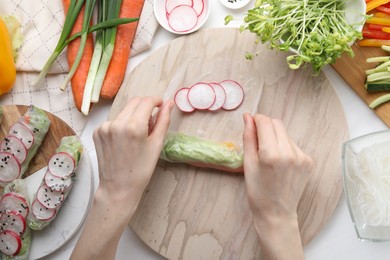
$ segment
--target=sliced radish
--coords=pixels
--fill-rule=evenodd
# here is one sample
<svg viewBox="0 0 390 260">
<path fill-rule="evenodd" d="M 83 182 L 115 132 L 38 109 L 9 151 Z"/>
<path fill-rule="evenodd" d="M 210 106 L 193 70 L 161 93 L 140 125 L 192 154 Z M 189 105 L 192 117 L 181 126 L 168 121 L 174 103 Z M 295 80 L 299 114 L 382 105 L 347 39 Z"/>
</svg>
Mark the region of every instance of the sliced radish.
<svg viewBox="0 0 390 260">
<path fill-rule="evenodd" d="M 53 155 L 50 159 L 48 165 L 48 169 L 51 173 L 53 175 L 59 177 L 67 177 L 73 173 L 75 169 L 75 162 L 72 156 L 65 152 L 58 152 Z"/>
<path fill-rule="evenodd" d="M 177 106 L 181 111 L 186 112 L 193 112 L 195 109 L 189 102 L 187 98 L 188 94 L 189 88 L 182 88 L 177 91 L 175 95 L 174 100 Z"/>
<path fill-rule="evenodd" d="M 202 13 L 204 9 L 204 1 L 202 0 L 194 0 L 191 2 L 193 2 L 192 6 L 193 8 L 196 12 L 199 17 Z"/>
<path fill-rule="evenodd" d="M 189 31 L 195 27 L 198 21 L 198 17 L 197 13 L 191 6 L 187 5 L 179 5 L 172 9 L 172 10 L 169 15 L 168 19 L 168 23 L 172 30 L 176 31 L 177 32 L 185 32 Z"/>
<path fill-rule="evenodd" d="M 226 110 L 231 110 L 235 109 L 239 106 L 240 106 L 243 101 L 244 97 L 244 93 L 243 89 L 240 84 L 232 80 L 225 80 L 218 83 L 224 88 L 226 95 L 226 99 L 224 105 L 221 107 Z"/>
<path fill-rule="evenodd" d="M 189 102 L 193 107 L 197 109 L 204 110 L 210 108 L 214 103 L 216 98 L 216 94 L 214 90 L 209 84 L 205 83 L 198 83 L 194 85 L 193 85 L 188 92 L 187 97 Z"/>
<path fill-rule="evenodd" d="M 10 136 L 14 136 L 20 139 L 27 149 L 29 149 L 32 145 L 34 142 L 34 137 L 33 133 L 25 124 L 18 122 L 11 126 L 9 133 Z"/>
<path fill-rule="evenodd" d="M 33 204 L 32 205 L 32 212 L 37 219 L 42 221 L 46 221 L 49 220 L 54 217 L 56 213 L 56 209 L 51 209 L 47 208 L 41 204 L 38 200 L 34 200 Z"/>
<path fill-rule="evenodd" d="M 45 207 L 49 209 L 54 209 L 61 205 L 64 200 L 64 196 L 63 192 L 60 192 L 52 190 L 48 187 L 45 185 L 43 185 L 38 189 L 37 194 L 37 200 Z"/>
<path fill-rule="evenodd" d="M 0 214 L 3 214 L 7 212 L 16 212 L 22 215 L 25 219 L 27 216 L 29 211 L 29 207 L 27 201 L 21 196 L 16 193 L 12 192 L 11 192 L 4 194 L 0 201 Z"/>
<path fill-rule="evenodd" d="M 216 95 L 216 98 L 214 104 L 207 110 L 214 111 L 215 111 L 219 109 L 224 105 L 226 98 L 226 94 L 224 89 L 220 84 L 216 83 L 209 83 L 210 86 L 213 87 L 214 90 Z"/>
<path fill-rule="evenodd" d="M 13 231 L 7 230 L 0 233 L 0 251 L 4 254 L 8 256 L 14 256 L 18 254 L 21 248 L 22 244 L 21 237 L 16 234 Z"/>
<path fill-rule="evenodd" d="M 24 145 L 19 138 L 18 138 L 14 136 L 9 136 L 5 138 L 4 138 L 0 145 L 0 150 L 4 152 L 8 152 L 14 155 L 20 164 L 22 164 L 26 158 L 27 156 L 27 150 Z"/>
<path fill-rule="evenodd" d="M 19 163 L 15 156 L 10 153 L 6 152 L 0 152 L 0 181 L 3 183 L 11 182 L 19 177 L 21 172 L 21 168 Z"/>
<path fill-rule="evenodd" d="M 16 212 L 12 211 L 8 211 L 0 215 L 0 227 L 2 231 L 8 230 L 12 231 L 18 235 L 21 236 L 24 232 L 26 228 L 26 219 L 20 214 Z"/>
<path fill-rule="evenodd" d="M 44 181 L 47 186 L 52 190 L 61 192 L 66 190 L 71 186 L 72 182 L 72 178 L 70 177 L 59 177 L 55 176 L 49 171 L 47 171 L 44 177 Z"/>
<path fill-rule="evenodd" d="M 192 0 L 166 0 L 165 5 L 166 13 L 169 14 L 170 14 L 172 10 L 176 7 L 180 5 L 185 5 L 192 6 Z"/>
</svg>

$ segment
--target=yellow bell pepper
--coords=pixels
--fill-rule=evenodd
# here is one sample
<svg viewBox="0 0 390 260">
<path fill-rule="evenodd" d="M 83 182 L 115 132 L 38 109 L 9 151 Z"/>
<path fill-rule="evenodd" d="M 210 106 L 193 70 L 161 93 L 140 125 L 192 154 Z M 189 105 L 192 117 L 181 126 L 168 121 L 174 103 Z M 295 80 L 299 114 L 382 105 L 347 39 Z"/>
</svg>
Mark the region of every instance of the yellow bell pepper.
<svg viewBox="0 0 390 260">
<path fill-rule="evenodd" d="M 3 20 L 0 17 L 0 76 L 0 95 L 4 94 L 11 90 L 15 81 L 16 77 L 16 69 L 12 49 L 12 45 L 10 36 L 7 28 Z"/>
</svg>

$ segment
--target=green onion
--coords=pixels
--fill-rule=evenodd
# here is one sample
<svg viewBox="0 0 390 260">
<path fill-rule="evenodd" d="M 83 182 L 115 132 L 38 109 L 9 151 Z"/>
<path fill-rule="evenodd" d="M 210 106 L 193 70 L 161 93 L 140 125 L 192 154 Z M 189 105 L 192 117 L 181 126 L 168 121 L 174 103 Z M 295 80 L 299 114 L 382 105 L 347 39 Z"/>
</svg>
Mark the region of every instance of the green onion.
<svg viewBox="0 0 390 260">
<path fill-rule="evenodd" d="M 107 28 L 97 35 L 96 39 L 96 43 L 86 84 L 84 91 L 82 106 L 81 111 L 84 115 L 88 115 L 91 102 L 95 103 L 98 102 L 100 96 L 100 92 L 110 63 L 114 48 L 117 28 L 115 26 L 111 28 Z M 107 19 L 113 19 L 119 16 L 120 8 L 123 0 L 110 1 L 108 0 L 104 0 L 98 5 L 101 10 L 98 14 L 98 20 L 104 21 Z"/>
<path fill-rule="evenodd" d="M 93 12 L 96 2 L 96 0 L 86 0 L 85 7 L 84 18 L 81 33 L 81 39 L 79 48 L 74 62 L 72 66 L 63 83 L 60 88 L 61 90 L 65 90 L 69 82 L 75 73 L 81 60 L 84 50 L 88 34 L 88 29 L 90 26 L 90 22 L 92 18 Z"/>
<path fill-rule="evenodd" d="M 62 51 L 64 47 L 63 46 L 69 36 L 71 32 L 75 22 L 84 2 L 84 0 L 71 0 L 68 10 L 68 11 L 61 34 L 56 47 L 54 51 L 49 58 L 45 64 L 38 77 L 33 81 L 32 85 L 34 86 L 38 84 L 45 76 L 54 62 L 58 57 Z"/>
</svg>

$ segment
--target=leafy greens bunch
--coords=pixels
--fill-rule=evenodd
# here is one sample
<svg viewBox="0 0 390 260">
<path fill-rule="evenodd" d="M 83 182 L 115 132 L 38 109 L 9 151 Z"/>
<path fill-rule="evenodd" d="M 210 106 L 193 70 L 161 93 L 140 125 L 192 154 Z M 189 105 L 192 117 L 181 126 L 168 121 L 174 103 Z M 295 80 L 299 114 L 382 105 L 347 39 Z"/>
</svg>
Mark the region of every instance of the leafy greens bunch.
<svg viewBox="0 0 390 260">
<path fill-rule="evenodd" d="M 332 63 L 344 52 L 354 55 L 353 51 L 350 46 L 351 43 L 362 37 L 360 32 L 354 29 L 353 26 L 347 23 L 344 9 L 345 5 L 342 0 L 257 0 L 251 10 L 249 10 L 244 18 L 244 24 L 240 30 L 247 30 L 256 34 L 259 40 L 263 43 L 269 42 L 271 48 L 276 48 L 282 51 L 286 51 L 292 48 L 298 53 L 287 57 L 287 61 L 291 69 L 296 69 L 306 63 L 311 63 L 315 74 L 318 74 L 324 65 Z M 224 21 L 228 23 L 233 17 L 227 16 Z"/>
</svg>

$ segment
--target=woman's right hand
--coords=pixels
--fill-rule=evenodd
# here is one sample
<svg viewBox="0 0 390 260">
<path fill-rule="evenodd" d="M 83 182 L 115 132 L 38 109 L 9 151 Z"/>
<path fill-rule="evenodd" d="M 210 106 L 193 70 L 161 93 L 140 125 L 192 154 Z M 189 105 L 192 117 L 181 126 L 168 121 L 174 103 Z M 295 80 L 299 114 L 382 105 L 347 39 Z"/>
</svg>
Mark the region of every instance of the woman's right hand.
<svg viewBox="0 0 390 260">
<path fill-rule="evenodd" d="M 299 241 L 299 245 L 295 245 L 300 249 L 296 258 L 294 256 L 293 252 L 288 253 L 289 250 L 282 249 L 287 255 L 288 259 L 299 259 L 303 256 L 302 246 L 300 240 L 297 217 L 297 209 L 299 201 L 306 186 L 310 178 L 313 167 L 313 162 L 311 158 L 303 152 L 291 139 L 288 135 L 283 123 L 279 120 L 270 118 L 264 115 L 259 114 L 252 117 L 250 114 L 244 114 L 245 129 L 244 134 L 244 167 L 245 179 L 249 204 L 253 214 L 254 224 L 260 238 L 260 242 L 266 249 L 262 248 L 263 252 L 270 258 L 285 259 L 272 249 L 272 245 L 269 245 L 271 239 L 280 246 L 285 242 L 291 244 L 286 246 L 294 246 L 294 239 Z M 263 238 L 269 241 L 262 241 Z"/>
</svg>

